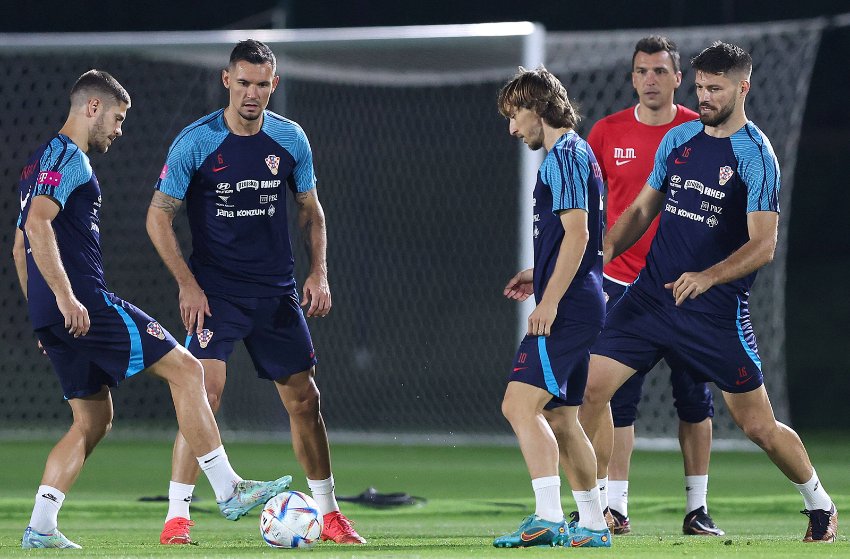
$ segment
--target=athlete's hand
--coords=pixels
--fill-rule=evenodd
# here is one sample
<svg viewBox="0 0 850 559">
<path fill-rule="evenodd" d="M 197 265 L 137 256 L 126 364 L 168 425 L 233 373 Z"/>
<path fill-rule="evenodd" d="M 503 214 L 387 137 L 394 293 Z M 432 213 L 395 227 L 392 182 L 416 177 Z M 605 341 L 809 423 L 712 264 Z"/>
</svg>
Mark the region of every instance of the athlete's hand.
<svg viewBox="0 0 850 559">
<path fill-rule="evenodd" d="M 303 296 L 301 302 L 302 307 L 309 305 L 306 314 L 307 317 L 325 317 L 329 312 L 332 305 L 329 285 L 326 275 L 319 273 L 314 273 L 309 275 L 305 281 L 303 288 Z"/>
<path fill-rule="evenodd" d="M 179 303 L 181 318 L 187 332 L 192 332 L 194 327 L 196 333 L 200 333 L 203 329 L 205 317 L 211 316 L 211 313 L 207 298 L 204 292 L 194 280 L 191 284 L 181 285 L 179 291 Z"/>
<path fill-rule="evenodd" d="M 713 282 L 710 276 L 703 272 L 685 272 L 676 281 L 665 284 L 665 289 L 671 289 L 675 302 L 676 306 L 680 306 L 688 298 L 693 299 L 705 292 L 713 286 Z"/>
<path fill-rule="evenodd" d="M 504 296 L 511 299 L 519 301 L 523 301 L 533 294 L 533 267 L 520 272 L 510 279 L 503 291 Z"/>
<path fill-rule="evenodd" d="M 88 312 L 85 306 L 72 294 L 65 296 L 57 296 L 56 301 L 58 307 L 64 318 L 64 325 L 68 332 L 76 338 L 87 334 L 90 328 L 90 320 Z"/>
<path fill-rule="evenodd" d="M 557 315 L 557 304 L 551 304 L 544 300 L 538 305 L 528 318 L 528 335 L 537 336 L 549 336 L 551 332 L 551 327 Z"/>
</svg>

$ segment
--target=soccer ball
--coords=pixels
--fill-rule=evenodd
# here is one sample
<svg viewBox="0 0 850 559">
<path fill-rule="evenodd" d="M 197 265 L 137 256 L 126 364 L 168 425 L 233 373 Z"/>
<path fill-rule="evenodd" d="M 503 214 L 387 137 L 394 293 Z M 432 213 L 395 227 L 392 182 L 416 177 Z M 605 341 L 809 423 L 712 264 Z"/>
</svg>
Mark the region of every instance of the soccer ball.
<svg viewBox="0 0 850 559">
<path fill-rule="evenodd" d="M 269 546 L 277 548 L 311 548 L 319 538 L 323 528 L 323 518 L 315 501 L 309 496 L 298 491 L 288 491 L 271 498 L 265 505 L 260 516 L 260 532 L 263 539 Z"/>
</svg>

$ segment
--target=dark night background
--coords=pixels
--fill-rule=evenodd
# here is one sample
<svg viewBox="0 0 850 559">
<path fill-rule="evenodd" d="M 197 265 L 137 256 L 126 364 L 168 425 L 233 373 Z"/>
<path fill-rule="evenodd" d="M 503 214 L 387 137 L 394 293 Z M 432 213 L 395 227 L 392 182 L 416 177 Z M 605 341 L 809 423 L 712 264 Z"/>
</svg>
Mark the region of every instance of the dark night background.
<svg viewBox="0 0 850 559">
<path fill-rule="evenodd" d="M 297 28 L 436 24 L 528 20 L 542 23 L 549 31 L 636 28 L 653 30 L 673 26 L 709 25 L 817 17 L 850 12 L 847 0 L 798 2 L 778 0 L 722 1 L 699 3 L 671 0 L 652 2 L 520 2 L 504 0 L 393 2 L 386 0 L 351 0 L 344 2 L 281 0 L 178 2 L 171 0 L 148 0 L 143 3 L 48 2 L 4 3 L 4 17 L 0 19 L 0 32 L 187 30 L 261 28 L 276 25 Z M 842 164 L 850 152 L 850 114 L 846 101 L 850 78 L 847 61 L 850 50 L 850 27 L 837 27 L 824 32 L 813 76 L 803 124 L 790 225 L 787 270 L 787 350 L 790 402 L 795 425 L 802 428 L 845 429 L 850 425 L 850 406 L 842 405 L 850 390 L 850 354 L 843 351 L 848 339 L 850 303 L 840 279 L 850 276 L 850 221 L 845 213 L 850 204 L 847 174 Z"/>
</svg>

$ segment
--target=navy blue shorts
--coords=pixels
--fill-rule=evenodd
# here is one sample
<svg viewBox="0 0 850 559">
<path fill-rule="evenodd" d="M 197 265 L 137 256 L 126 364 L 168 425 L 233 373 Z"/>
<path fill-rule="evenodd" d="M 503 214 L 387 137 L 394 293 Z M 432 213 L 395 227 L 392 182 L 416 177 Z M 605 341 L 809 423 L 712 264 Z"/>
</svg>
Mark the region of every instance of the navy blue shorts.
<svg viewBox="0 0 850 559">
<path fill-rule="evenodd" d="M 691 423 L 697 423 L 714 416 L 713 397 L 707 383 L 695 381 L 685 370 L 671 367 L 671 380 L 674 405 L 681 420 Z M 611 403 L 612 414 L 615 427 L 627 427 L 633 425 L 637 418 L 638 405 L 641 399 L 643 386 L 648 370 L 642 370 L 633 375 L 619 388 L 612 398 Z M 607 298 L 606 312 L 610 312 L 616 303 L 620 300 L 627 289 L 624 285 L 612 281 L 603 277 L 603 288 Z"/>
<path fill-rule="evenodd" d="M 750 392 L 764 383 L 756 341 L 747 310 L 735 318 L 718 316 L 681 309 L 658 301 L 631 287 L 607 315 L 605 327 L 591 350 L 592 353 L 609 357 L 637 371 L 650 370 L 661 358 L 665 358 L 672 368 L 687 371 L 695 382 L 714 382 L 721 390 L 732 393 Z"/>
<path fill-rule="evenodd" d="M 508 381 L 517 381 L 538 387 L 550 393 L 553 397 L 545 407 L 547 409 L 563 406 L 579 406 L 582 402 L 587 380 L 590 348 L 599 333 L 599 326 L 557 318 L 552 326 L 550 336 L 525 336 L 521 343 L 514 359 L 513 370 Z"/>
<path fill-rule="evenodd" d="M 224 297 L 216 295 L 207 295 L 212 316 L 204 318 L 204 328 L 200 334 L 193 333 L 187 336 L 185 346 L 197 359 L 216 359 L 227 362 L 236 341 L 243 340 L 260 379 L 275 380 L 308 370 L 317 363 L 311 337 L 297 295 L 293 294 L 276 297 L 260 298 Z"/>
<path fill-rule="evenodd" d="M 138 308 L 110 293 L 103 293 L 108 306 L 96 310 L 88 309 L 91 325 L 89 332 L 84 336 L 74 338 L 61 323 L 38 329 L 35 332 L 47 354 L 59 379 L 66 399 L 79 398 L 98 393 L 104 385 L 115 388 L 121 380 L 132 376 L 155 363 L 177 346 L 176 340 L 154 319 Z"/>
</svg>

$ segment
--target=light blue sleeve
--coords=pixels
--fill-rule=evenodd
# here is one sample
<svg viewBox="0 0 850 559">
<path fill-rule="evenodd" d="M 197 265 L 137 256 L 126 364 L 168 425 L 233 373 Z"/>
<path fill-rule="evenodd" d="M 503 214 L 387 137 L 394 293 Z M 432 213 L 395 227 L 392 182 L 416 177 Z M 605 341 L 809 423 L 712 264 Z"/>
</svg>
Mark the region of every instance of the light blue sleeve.
<svg viewBox="0 0 850 559">
<path fill-rule="evenodd" d="M 544 161 L 541 174 L 545 183 L 551 189 L 553 201 L 553 214 L 568 209 L 581 209 L 588 211 L 588 197 L 587 184 L 590 173 L 590 168 L 586 141 L 579 139 L 575 142 L 558 143 Z"/>
<path fill-rule="evenodd" d="M 665 184 L 665 178 L 667 175 L 667 159 L 671 152 L 676 148 L 684 144 L 702 131 L 703 127 L 702 123 L 698 121 L 689 121 L 673 128 L 666 133 L 659 146 L 656 152 L 653 168 L 646 182 L 653 188 L 660 191 L 666 191 Z"/>
<path fill-rule="evenodd" d="M 155 188 L 167 195 L 180 200 L 184 199 L 193 176 L 203 163 L 223 142 L 229 133 L 227 129 L 217 124 L 222 111 L 218 111 L 197 121 L 186 128 L 178 135 L 170 147 L 163 167 Z"/>
<path fill-rule="evenodd" d="M 743 128 L 734 134 L 731 138 L 732 149 L 738 162 L 737 171 L 742 181 L 746 184 L 748 196 L 747 212 L 762 211 L 768 211 L 779 212 L 780 171 L 777 159 L 769 140 L 763 132 L 751 123 L 747 123 Z"/>
<path fill-rule="evenodd" d="M 270 137 L 291 154 L 295 162 L 292 178 L 297 192 L 306 192 L 316 187 L 317 180 L 315 176 L 311 147 L 306 135 L 302 128 L 295 122 L 274 113 L 269 112 L 267 121 L 268 125 L 263 124 L 266 132 Z"/>
<path fill-rule="evenodd" d="M 77 188 L 90 180 L 93 172 L 88 157 L 75 145 L 57 137 L 45 151 L 40 160 L 38 173 L 32 196 L 46 195 L 56 200 L 63 209 L 72 192 Z"/>
</svg>

